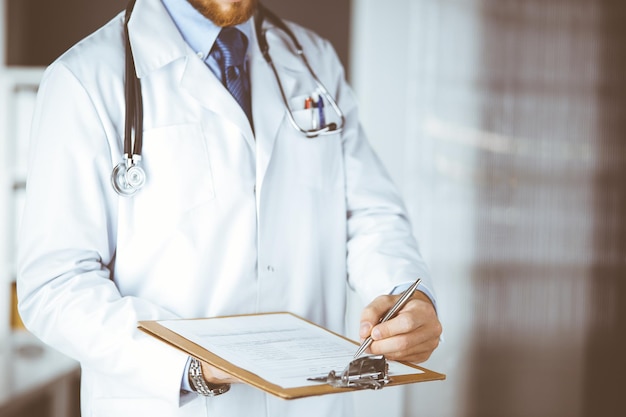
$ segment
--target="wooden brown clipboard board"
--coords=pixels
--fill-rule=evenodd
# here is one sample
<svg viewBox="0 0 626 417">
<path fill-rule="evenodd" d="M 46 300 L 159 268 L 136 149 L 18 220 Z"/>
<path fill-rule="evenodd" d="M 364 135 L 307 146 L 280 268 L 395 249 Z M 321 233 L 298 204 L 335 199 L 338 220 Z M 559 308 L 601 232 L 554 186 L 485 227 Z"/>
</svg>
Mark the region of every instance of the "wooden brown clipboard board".
<svg viewBox="0 0 626 417">
<path fill-rule="evenodd" d="M 162 325 L 157 321 L 139 321 L 138 328 L 142 331 L 186 353 L 210 364 L 252 386 L 284 399 L 293 399 L 337 393 L 357 390 L 357 388 L 339 388 L 326 384 L 288 388 L 284 388 L 274 384 L 245 369 L 236 366 L 186 338 Z M 421 371 L 421 373 L 392 376 L 391 381 L 387 386 L 391 386 L 438 380 L 444 380 L 447 376 L 407 362 L 401 362 L 402 364 Z M 265 313 L 260 315 L 288 314 L 313 325 L 321 327 L 292 313 L 277 312 L 279 313 Z M 357 348 L 357 343 L 327 329 L 323 330 L 354 343 Z"/>
</svg>

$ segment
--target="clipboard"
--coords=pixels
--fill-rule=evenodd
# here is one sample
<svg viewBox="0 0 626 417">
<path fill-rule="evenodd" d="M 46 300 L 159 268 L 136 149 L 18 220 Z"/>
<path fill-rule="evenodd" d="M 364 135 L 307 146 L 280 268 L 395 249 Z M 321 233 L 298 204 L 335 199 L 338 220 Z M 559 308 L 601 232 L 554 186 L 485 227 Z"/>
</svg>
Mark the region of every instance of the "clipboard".
<svg viewBox="0 0 626 417">
<path fill-rule="evenodd" d="M 189 319 L 158 321 L 140 321 L 137 328 L 151 336 L 209 364 L 239 379 L 245 383 L 255 387 L 273 395 L 287 400 L 353 391 L 360 389 L 353 387 L 337 387 L 322 383 L 310 385 L 303 382 L 302 386 L 296 386 L 284 387 L 268 380 L 249 370 L 230 362 L 204 347 L 168 327 L 168 323 L 179 322 L 196 322 L 183 324 L 201 325 L 197 320 L 214 320 L 253 317 L 265 320 L 275 320 L 279 318 L 296 319 L 299 325 L 323 330 L 325 336 L 342 339 L 354 345 L 356 350 L 358 343 L 317 325 L 292 313 L 280 312 L 260 314 L 229 316 L 201 319 Z M 411 372 L 391 376 L 389 382 L 384 386 L 392 386 L 439 380 L 444 380 L 446 375 L 406 362 L 388 361 L 392 363 L 398 363 L 415 370 L 415 374 Z"/>
</svg>

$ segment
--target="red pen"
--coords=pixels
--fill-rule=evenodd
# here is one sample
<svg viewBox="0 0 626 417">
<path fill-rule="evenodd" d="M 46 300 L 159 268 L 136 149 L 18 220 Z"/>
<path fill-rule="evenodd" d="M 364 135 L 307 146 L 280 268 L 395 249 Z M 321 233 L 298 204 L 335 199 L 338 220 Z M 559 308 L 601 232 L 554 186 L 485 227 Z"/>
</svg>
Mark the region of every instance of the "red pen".
<svg viewBox="0 0 626 417">
<path fill-rule="evenodd" d="M 307 97 L 304 104 L 304 108 L 308 110 L 312 110 L 314 108 L 315 104 L 315 103 L 312 97 Z M 317 119 L 315 113 L 316 112 L 311 111 L 311 130 L 314 130 L 318 128 L 317 123 Z"/>
</svg>

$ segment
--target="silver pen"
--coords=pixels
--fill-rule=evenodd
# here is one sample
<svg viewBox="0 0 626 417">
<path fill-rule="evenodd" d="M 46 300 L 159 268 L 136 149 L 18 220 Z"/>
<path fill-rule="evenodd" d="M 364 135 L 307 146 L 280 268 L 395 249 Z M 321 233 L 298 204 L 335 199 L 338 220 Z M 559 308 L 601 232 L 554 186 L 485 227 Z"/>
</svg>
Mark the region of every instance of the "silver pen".
<svg viewBox="0 0 626 417">
<path fill-rule="evenodd" d="M 387 321 L 394 317 L 397 312 L 404 307 L 412 295 L 413 295 L 421 281 L 421 278 L 418 278 L 404 293 L 397 301 L 391 309 L 387 313 L 378 323 L 382 323 Z M 356 358 L 363 354 L 364 351 L 370 346 L 373 341 L 372 337 L 368 336 L 362 343 L 353 357 Z"/>
</svg>

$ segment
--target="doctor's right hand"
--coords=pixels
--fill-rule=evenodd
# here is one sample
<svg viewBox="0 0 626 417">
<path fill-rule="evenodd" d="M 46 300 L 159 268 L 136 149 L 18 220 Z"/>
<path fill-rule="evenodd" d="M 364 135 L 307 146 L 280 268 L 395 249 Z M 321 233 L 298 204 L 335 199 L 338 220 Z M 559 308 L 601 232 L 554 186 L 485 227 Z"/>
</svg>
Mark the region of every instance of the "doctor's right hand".
<svg viewBox="0 0 626 417">
<path fill-rule="evenodd" d="M 386 295 L 380 296 L 373 300 L 362 312 L 360 336 L 363 341 L 370 335 L 374 340 L 369 349 L 371 354 L 383 354 L 390 360 L 401 360 L 419 363 L 427 360 L 438 346 L 442 330 L 435 307 L 429 297 L 424 292 L 417 290 L 395 317 L 383 323 L 379 323 L 381 318 L 390 310 L 401 295 Z"/>
<path fill-rule="evenodd" d="M 232 376 L 209 364 L 202 361 L 201 362 L 202 373 L 204 378 L 207 383 L 219 385 L 220 384 L 226 384 L 241 383 L 242 381 L 237 378 Z"/>
</svg>

